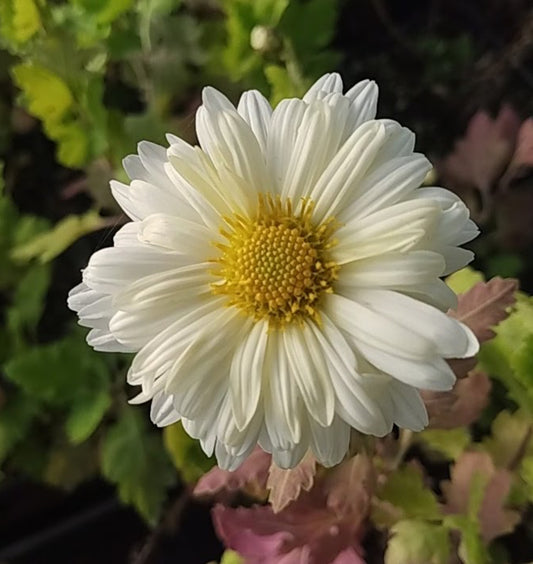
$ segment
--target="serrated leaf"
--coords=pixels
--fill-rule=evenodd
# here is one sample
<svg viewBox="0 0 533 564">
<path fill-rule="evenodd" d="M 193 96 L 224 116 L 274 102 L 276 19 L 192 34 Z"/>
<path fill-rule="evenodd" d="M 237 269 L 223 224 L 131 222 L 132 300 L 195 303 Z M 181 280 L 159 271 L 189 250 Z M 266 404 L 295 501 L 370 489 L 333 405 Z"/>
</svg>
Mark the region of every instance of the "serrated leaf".
<svg viewBox="0 0 533 564">
<path fill-rule="evenodd" d="M 189 436 L 183 428 L 181 422 L 177 422 L 164 428 L 163 433 L 164 444 L 176 468 L 186 482 L 195 482 L 213 467 L 215 463 L 213 459 L 206 456 L 201 447 L 198 440 Z"/>
<path fill-rule="evenodd" d="M 316 460 L 310 451 L 309 451 L 298 465 L 291 469 L 281 469 L 273 462 L 270 467 L 266 487 L 270 490 L 268 500 L 275 514 L 285 508 L 291 502 L 299 497 L 301 491 L 308 491 L 312 488 L 316 471 Z"/>
<path fill-rule="evenodd" d="M 515 303 L 514 295 L 518 288 L 518 281 L 511 279 L 504 279 L 497 277 L 487 282 L 479 282 L 465 292 L 458 296 L 458 305 L 456 310 L 450 310 L 448 314 L 465 324 L 472 330 L 480 342 L 486 341 L 496 336 L 492 328 L 508 317 L 509 313 L 508 309 Z"/>
<path fill-rule="evenodd" d="M 507 469 L 496 469 L 489 455 L 483 452 L 467 452 L 462 454 L 453 467 L 451 473 L 451 480 L 442 482 L 441 487 L 446 500 L 445 506 L 447 513 L 466 516 L 471 523 L 475 523 L 481 537 L 487 544 L 495 538 L 503 534 L 511 532 L 520 518 L 516 512 L 506 509 L 505 505 L 512 481 L 512 475 Z"/>
<path fill-rule="evenodd" d="M 423 484 L 423 477 L 421 473 L 417 468 L 410 466 L 405 466 L 404 468 L 400 468 L 390 475 L 383 487 L 378 490 L 377 497 L 381 500 L 391 504 L 398 510 L 400 518 L 407 519 L 411 518 L 420 519 L 437 519 L 441 517 L 441 512 L 435 494 Z"/>
<path fill-rule="evenodd" d="M 426 429 L 420 433 L 418 433 L 416 438 L 431 449 L 440 453 L 449 459 L 454 460 L 461 455 L 471 442 L 471 438 L 467 429 L 463 427 L 447 430 L 437 429 Z"/>
<path fill-rule="evenodd" d="M 167 489 L 176 482 L 176 473 L 165 451 L 160 435 L 147 430 L 147 424 L 143 414 L 129 407 L 124 407 L 119 420 L 108 429 L 101 448 L 101 469 L 104 476 L 117 486 L 119 496 L 124 503 L 132 504 L 149 523 L 155 524 L 160 513 L 161 507 L 165 499 Z"/>
<path fill-rule="evenodd" d="M 395 524 L 391 529 L 392 536 L 388 543 L 384 561 L 387 564 L 449 564 L 451 553 L 451 546 L 448 530 L 442 526 L 415 520 L 404 520 Z"/>
<path fill-rule="evenodd" d="M 48 123 L 59 121 L 72 106 L 74 102 L 72 94 L 68 86 L 63 79 L 46 68 L 37 64 L 28 62 L 15 65 L 12 69 L 15 82 L 23 91 L 30 113 Z"/>
<path fill-rule="evenodd" d="M 26 262 L 36 258 L 42 263 L 48 262 L 60 254 L 73 243 L 82 236 L 101 228 L 103 224 L 103 219 L 96 211 L 92 210 L 80 216 L 71 215 L 64 218 L 60 221 L 49 231 L 38 235 L 30 241 L 15 247 L 11 254 L 12 258 L 17 261 Z"/>
</svg>

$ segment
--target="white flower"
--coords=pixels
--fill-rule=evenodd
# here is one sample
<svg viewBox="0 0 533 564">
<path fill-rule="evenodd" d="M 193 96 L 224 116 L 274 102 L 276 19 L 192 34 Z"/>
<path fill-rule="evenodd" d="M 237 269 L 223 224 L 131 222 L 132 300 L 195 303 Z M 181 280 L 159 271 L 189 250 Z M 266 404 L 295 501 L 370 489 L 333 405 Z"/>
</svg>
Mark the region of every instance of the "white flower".
<svg viewBox="0 0 533 564">
<path fill-rule="evenodd" d="M 456 378 L 444 359 L 468 357 L 478 352 L 478 343 L 469 329 L 442 312 L 455 305 L 455 296 L 439 277 L 466 265 L 473 254 L 456 246 L 474 238 L 478 231 L 462 201 L 443 188 L 419 188 L 431 164 L 414 150 L 414 133 L 390 120 L 375 120 L 378 87 L 371 81 L 360 82 L 345 94 L 337 73 L 323 76 L 302 99 L 285 99 L 273 111 L 266 99 L 256 91 L 244 92 L 236 108 L 218 91 L 206 87 L 196 119 L 199 148 L 170 135 L 168 149 L 144 141 L 138 145 L 139 156 L 128 156 L 123 163 L 132 183 L 111 182 L 114 197 L 132 220 L 116 234 L 113 247 L 95 252 L 83 274 L 83 282 L 71 291 L 68 305 L 78 313 L 81 324 L 92 328 L 87 340 L 96 350 L 136 352 L 127 381 L 143 388 L 137 402 L 152 400 L 152 421 L 163 426 L 181 419 L 187 432 L 199 439 L 207 454 L 215 452 L 220 466 L 234 470 L 258 443 L 283 467 L 294 467 L 309 448 L 326 467 L 338 463 L 347 452 L 351 428 L 381 437 L 394 425 L 420 431 L 428 422 L 418 389 L 449 390 Z"/>
</svg>

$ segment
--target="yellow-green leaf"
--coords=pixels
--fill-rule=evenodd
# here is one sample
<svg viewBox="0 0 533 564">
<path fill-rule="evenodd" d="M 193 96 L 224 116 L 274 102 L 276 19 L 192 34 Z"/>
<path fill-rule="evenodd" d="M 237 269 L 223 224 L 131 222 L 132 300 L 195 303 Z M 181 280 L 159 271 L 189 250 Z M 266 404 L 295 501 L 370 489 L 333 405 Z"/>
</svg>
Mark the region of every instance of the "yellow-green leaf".
<svg viewBox="0 0 533 564">
<path fill-rule="evenodd" d="M 28 242 L 14 248 L 11 255 L 14 260 L 25 262 L 29 261 L 33 259 L 37 259 L 42 263 L 48 262 L 57 256 L 83 235 L 94 231 L 102 227 L 104 221 L 96 211 L 92 210 L 81 216 L 70 215 L 66 217 L 59 222 L 50 230 L 37 236 Z"/>
<path fill-rule="evenodd" d="M 19 43 L 24 43 L 27 41 L 41 29 L 42 25 L 39 11 L 34 0 L 13 0 L 13 16 L 12 20 L 13 34 L 14 39 Z"/>
<path fill-rule="evenodd" d="M 427 429 L 418 434 L 416 438 L 431 449 L 440 453 L 449 459 L 453 460 L 457 459 L 471 442 L 471 438 L 467 429 L 463 427 L 447 430 L 437 429 Z"/>
<path fill-rule="evenodd" d="M 183 428 L 182 423 L 178 422 L 164 428 L 163 437 L 165 446 L 174 464 L 186 482 L 195 482 L 213 466 L 214 462 L 204 454 L 198 441 L 190 437 Z"/>
<path fill-rule="evenodd" d="M 389 541 L 385 555 L 385 564 L 448 564 L 450 557 L 451 548 L 448 530 L 442 526 L 415 520 L 404 520 L 395 524 L 391 529 L 392 537 Z"/>
<path fill-rule="evenodd" d="M 483 274 L 474 270 L 470 267 L 466 267 L 447 277 L 446 282 L 449 287 L 457 294 L 463 293 L 470 289 L 477 283 L 485 281 Z"/>
<path fill-rule="evenodd" d="M 73 96 L 68 86 L 63 79 L 46 68 L 35 63 L 21 63 L 13 67 L 12 71 L 15 82 L 23 91 L 29 111 L 34 115 L 47 123 L 60 120 L 73 105 Z"/>
</svg>

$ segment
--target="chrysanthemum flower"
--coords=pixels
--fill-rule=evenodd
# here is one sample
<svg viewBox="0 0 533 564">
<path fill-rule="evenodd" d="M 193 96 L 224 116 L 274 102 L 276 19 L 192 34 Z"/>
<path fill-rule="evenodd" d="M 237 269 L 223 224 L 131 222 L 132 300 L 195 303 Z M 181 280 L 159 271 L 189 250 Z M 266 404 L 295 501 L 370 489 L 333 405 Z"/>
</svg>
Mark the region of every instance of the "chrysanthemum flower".
<svg viewBox="0 0 533 564">
<path fill-rule="evenodd" d="M 127 381 L 143 388 L 136 401 L 151 401 L 152 420 L 159 426 L 181 420 L 188 434 L 199 439 L 206 453 L 215 452 L 221 468 L 235 469 L 258 443 L 282 467 L 294 467 L 309 448 L 325 467 L 338 463 L 347 452 L 351 427 L 365 434 L 384 436 L 395 425 L 420 431 L 428 422 L 418 389 L 449 390 L 456 377 L 444 359 L 467 357 L 477 353 L 478 343 L 469 329 L 443 312 L 455 305 L 455 296 L 439 278 L 469 263 L 473 254 L 458 247 L 479 233 L 463 203 L 449 191 L 435 187 L 419 188 L 431 165 L 423 155 L 413 152 L 414 134 L 391 120 L 376 120 L 377 86 L 371 81 L 362 81 L 344 94 L 340 76 L 333 74 L 322 77 L 302 99 L 285 99 L 274 110 L 258 91 L 244 92 L 237 107 L 218 91 L 206 87 L 196 120 L 199 148 L 169 134 L 167 149 L 144 141 L 123 163 L 132 183 L 111 182 L 113 195 L 131 220 L 116 234 L 113 247 L 95 251 L 83 273 L 83 282 L 71 291 L 68 304 L 78 313 L 81 324 L 92 328 L 87 340 L 96 350 L 136 352 Z"/>
</svg>

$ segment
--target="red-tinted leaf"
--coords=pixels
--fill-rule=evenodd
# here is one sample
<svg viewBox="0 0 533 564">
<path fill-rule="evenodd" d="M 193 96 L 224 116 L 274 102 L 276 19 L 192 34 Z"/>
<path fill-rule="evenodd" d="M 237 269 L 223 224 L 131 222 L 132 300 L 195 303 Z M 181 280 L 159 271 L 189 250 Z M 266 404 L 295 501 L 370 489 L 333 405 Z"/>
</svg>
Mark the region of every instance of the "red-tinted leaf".
<svg viewBox="0 0 533 564">
<path fill-rule="evenodd" d="M 518 282 L 513 279 L 504 279 L 496 277 L 487 282 L 479 282 L 465 293 L 458 296 L 458 306 L 456 310 L 450 310 L 447 314 L 466 324 L 474 333 L 480 342 L 486 341 L 496 336 L 492 328 L 508 317 L 508 308 L 515 303 L 515 293 L 518 288 Z"/>
<path fill-rule="evenodd" d="M 354 457 L 343 462 L 332 470 L 326 479 L 325 486 L 327 493 L 327 505 L 339 516 L 353 515 L 362 524 L 368 515 L 372 496 L 375 487 L 373 466 L 369 457 L 365 454 L 359 454 Z"/>
<path fill-rule="evenodd" d="M 490 380 L 485 373 L 473 371 L 467 377 L 457 381 L 453 389 L 448 392 L 441 392 L 423 391 L 422 396 L 427 408 L 430 422 L 429 427 L 433 428 L 448 429 L 470 425 L 478 419 L 488 402 L 491 386 Z"/>
<path fill-rule="evenodd" d="M 519 131 L 515 150 L 510 164 L 501 182 L 502 186 L 506 187 L 510 185 L 514 179 L 522 177 L 533 168 L 533 118 L 530 118 L 522 123 Z"/>
<path fill-rule="evenodd" d="M 199 479 L 193 491 L 193 495 L 213 495 L 223 492 L 233 492 L 239 490 L 245 490 L 253 494 L 265 490 L 269 468 L 271 461 L 271 456 L 258 447 L 257 447 L 236 471 L 232 472 L 226 471 L 216 467 L 213 468 Z"/>
<path fill-rule="evenodd" d="M 266 488 L 270 490 L 269 501 L 275 514 L 282 510 L 291 502 L 298 498 L 302 490 L 308 491 L 312 488 L 316 471 L 316 460 L 310 451 L 308 452 L 302 461 L 294 468 L 285 470 L 272 463 L 270 467 Z"/>
<path fill-rule="evenodd" d="M 444 177 L 445 184 L 453 189 L 465 199 L 471 210 L 475 212 L 474 206 L 475 200 L 471 193 L 472 189 L 480 191 L 485 207 L 490 197 L 491 189 L 506 168 L 513 153 L 520 124 L 520 119 L 514 110 L 508 106 L 503 106 L 496 119 L 492 119 L 485 111 L 479 111 L 471 118 L 463 139 L 457 141 L 453 152 L 442 162 L 438 166 L 440 174 Z M 479 217 L 483 210 L 479 210 L 474 215 Z"/>
<path fill-rule="evenodd" d="M 217 533 L 227 547 L 237 551 L 245 560 L 246 564 L 320 564 L 328 562 L 339 564 L 364 564 L 360 542 L 364 530 L 354 523 L 352 516 L 340 518 L 326 506 L 324 493 L 315 487 L 312 492 L 303 494 L 295 501 L 279 513 L 274 513 L 270 506 L 231 509 L 218 504 L 213 510 L 213 519 Z"/>
<path fill-rule="evenodd" d="M 473 481 L 477 475 L 483 479 L 486 484 L 480 509 L 478 515 L 483 539 L 487 543 L 499 536 L 512 531 L 520 518 L 518 513 L 504 508 L 505 503 L 510 490 L 513 475 L 505 469 L 496 469 L 489 455 L 483 452 L 468 452 L 462 454 L 452 469 L 451 476 L 451 481 L 446 481 L 441 484 L 446 500 L 445 510 L 452 514 L 467 514 Z"/>
</svg>

